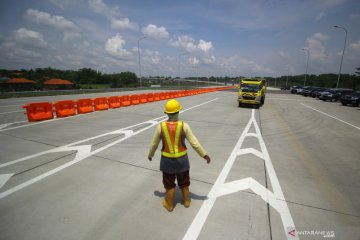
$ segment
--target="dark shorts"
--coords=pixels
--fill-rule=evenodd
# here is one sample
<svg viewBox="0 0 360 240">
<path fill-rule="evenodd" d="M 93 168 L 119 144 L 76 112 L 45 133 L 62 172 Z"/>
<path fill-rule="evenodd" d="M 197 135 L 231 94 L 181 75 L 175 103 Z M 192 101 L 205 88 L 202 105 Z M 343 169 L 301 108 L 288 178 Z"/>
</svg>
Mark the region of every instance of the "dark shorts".
<svg viewBox="0 0 360 240">
<path fill-rule="evenodd" d="M 172 174 L 173 173 L 167 173 L 163 172 L 163 180 L 164 188 L 166 189 L 170 189 L 175 187 L 176 186 L 175 181 L 176 179 L 180 188 L 182 188 L 186 187 L 190 185 L 190 180 L 189 171 L 185 171 L 185 172 L 176 173 Z"/>
<path fill-rule="evenodd" d="M 189 170 L 190 166 L 188 155 L 186 154 L 185 156 L 178 158 L 169 158 L 162 156 L 161 155 L 160 165 L 160 169 L 162 172 L 174 174 L 184 172 Z"/>
</svg>

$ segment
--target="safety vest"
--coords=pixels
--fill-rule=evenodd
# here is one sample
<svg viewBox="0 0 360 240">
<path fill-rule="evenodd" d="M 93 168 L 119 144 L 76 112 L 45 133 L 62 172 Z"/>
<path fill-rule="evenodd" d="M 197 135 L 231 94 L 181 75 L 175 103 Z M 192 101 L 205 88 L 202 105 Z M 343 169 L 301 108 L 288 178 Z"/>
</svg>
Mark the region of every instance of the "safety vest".
<svg viewBox="0 0 360 240">
<path fill-rule="evenodd" d="M 182 120 L 177 122 L 162 122 L 161 125 L 161 131 L 163 138 L 163 143 L 162 156 L 169 158 L 178 158 L 186 155 L 187 151 L 186 147 L 183 145 L 182 140 L 183 124 Z"/>
</svg>

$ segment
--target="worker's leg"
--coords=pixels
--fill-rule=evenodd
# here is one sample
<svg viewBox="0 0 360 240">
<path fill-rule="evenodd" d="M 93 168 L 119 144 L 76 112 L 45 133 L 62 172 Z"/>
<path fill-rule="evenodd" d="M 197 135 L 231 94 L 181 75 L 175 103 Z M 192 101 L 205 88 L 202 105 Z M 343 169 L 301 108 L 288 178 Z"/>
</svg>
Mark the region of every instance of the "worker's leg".
<svg viewBox="0 0 360 240">
<path fill-rule="evenodd" d="M 188 208 L 190 205 L 191 200 L 190 199 L 190 194 L 189 190 L 190 180 L 189 171 L 187 171 L 180 173 L 176 174 L 179 187 L 181 188 L 183 196 L 183 201 L 184 207 Z"/>
<path fill-rule="evenodd" d="M 176 186 L 175 181 L 176 175 L 174 174 L 168 174 L 163 172 L 163 181 L 164 187 L 166 190 L 166 196 L 163 201 L 162 203 L 164 207 L 165 208 L 169 211 L 171 212 L 173 209 L 173 203 L 174 199 L 175 187 Z"/>
</svg>

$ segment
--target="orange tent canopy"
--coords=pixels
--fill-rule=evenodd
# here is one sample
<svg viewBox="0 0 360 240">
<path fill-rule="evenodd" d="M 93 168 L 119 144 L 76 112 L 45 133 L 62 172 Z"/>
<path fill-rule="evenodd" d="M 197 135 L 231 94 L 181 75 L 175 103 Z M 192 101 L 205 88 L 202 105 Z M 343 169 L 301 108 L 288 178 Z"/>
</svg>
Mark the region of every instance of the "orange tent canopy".
<svg viewBox="0 0 360 240">
<path fill-rule="evenodd" d="M 25 78 L 14 78 L 9 80 L 5 83 L 31 83 L 36 84 L 36 82 L 32 80 L 29 80 Z"/>
<path fill-rule="evenodd" d="M 44 85 L 72 85 L 73 83 L 67 80 L 59 79 L 49 79 L 51 80 L 46 80 L 44 83 Z"/>
</svg>

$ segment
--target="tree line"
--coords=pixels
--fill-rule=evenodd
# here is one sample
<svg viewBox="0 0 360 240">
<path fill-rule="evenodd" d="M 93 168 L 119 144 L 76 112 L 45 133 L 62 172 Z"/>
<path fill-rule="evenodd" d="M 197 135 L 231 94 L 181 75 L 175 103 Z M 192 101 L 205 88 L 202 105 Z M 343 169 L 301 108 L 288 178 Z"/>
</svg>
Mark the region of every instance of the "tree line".
<svg viewBox="0 0 360 240">
<path fill-rule="evenodd" d="M 80 85 L 103 84 L 108 84 L 111 88 L 132 87 L 136 87 L 140 85 L 140 82 L 136 74 L 132 72 L 124 72 L 108 74 L 89 68 L 84 68 L 76 70 L 61 70 L 48 67 L 49 68 L 39 68 L 27 70 L 26 69 L 16 70 L 10 70 L 0 69 L 0 77 L 4 77 L 13 78 L 17 77 L 26 78 L 37 82 L 37 87 L 41 88 L 44 81 L 54 78 L 58 78 L 68 80 L 74 83 L 76 88 L 80 88 Z M 307 75 L 305 85 L 314 86 L 333 88 L 336 87 L 338 76 L 339 75 L 330 73 L 331 74 Z M 279 87 L 296 85 L 300 86 L 304 85 L 305 75 L 286 76 L 282 76 L 277 78 L 271 77 L 265 77 L 269 86 L 274 86 Z M 347 74 L 342 74 L 339 83 L 339 88 L 348 88 L 360 90 L 360 67 L 358 67 L 353 75 Z M 198 76 L 189 78 L 187 79 L 198 79 L 199 81 L 222 82 L 230 84 L 233 83 L 237 83 L 241 77 L 233 78 L 227 76 L 223 77 L 217 77 L 211 76 L 210 78 Z M 173 79 L 174 78 L 157 76 L 153 78 L 163 78 L 167 80 Z M 143 81 L 144 84 L 152 82 L 150 81 Z"/>
<path fill-rule="evenodd" d="M 108 84 L 112 87 L 116 88 L 121 87 L 136 87 L 138 84 L 138 79 L 135 73 L 129 72 L 123 72 L 119 73 L 107 74 L 94 70 L 90 68 L 84 68 L 77 70 L 63 70 L 51 68 L 39 68 L 27 70 L 26 69 L 16 70 L 10 70 L 0 69 L 0 77 L 17 78 L 24 78 L 36 81 L 38 86 L 42 86 L 43 82 L 49 79 L 58 78 L 71 81 L 79 88 L 81 84 Z"/>
<path fill-rule="evenodd" d="M 282 76 L 277 78 L 271 77 L 266 78 L 269 86 L 283 87 L 286 86 L 303 86 L 304 84 L 308 86 L 314 86 L 330 88 L 335 88 L 337 84 L 338 78 L 338 74 L 329 74 L 325 74 L 315 75 L 311 74 L 306 76 L 306 83 L 305 80 L 305 74 L 293 76 Z M 356 74 L 352 75 L 348 74 L 341 74 L 339 82 L 339 88 L 347 88 L 356 90 L 360 90 L 360 68 L 357 68 Z"/>
</svg>

